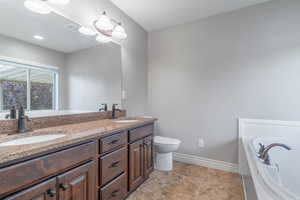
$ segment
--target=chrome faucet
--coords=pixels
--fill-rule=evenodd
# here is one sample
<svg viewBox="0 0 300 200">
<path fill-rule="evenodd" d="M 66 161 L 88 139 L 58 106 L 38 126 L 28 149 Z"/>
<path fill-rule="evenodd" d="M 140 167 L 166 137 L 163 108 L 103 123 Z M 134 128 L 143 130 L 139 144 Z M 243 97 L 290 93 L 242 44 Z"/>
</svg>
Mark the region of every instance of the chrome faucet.
<svg viewBox="0 0 300 200">
<path fill-rule="evenodd" d="M 270 157 L 268 152 L 274 147 L 278 146 L 286 149 L 287 150 L 292 150 L 290 149 L 292 148 L 287 145 L 280 143 L 273 143 L 271 144 L 266 147 L 264 145 L 260 144 L 258 145 L 260 145 L 260 149 L 258 153 L 259 154 L 259 158 L 263 160 L 263 161 L 266 165 L 270 165 L 271 164 L 270 161 Z"/>
</svg>

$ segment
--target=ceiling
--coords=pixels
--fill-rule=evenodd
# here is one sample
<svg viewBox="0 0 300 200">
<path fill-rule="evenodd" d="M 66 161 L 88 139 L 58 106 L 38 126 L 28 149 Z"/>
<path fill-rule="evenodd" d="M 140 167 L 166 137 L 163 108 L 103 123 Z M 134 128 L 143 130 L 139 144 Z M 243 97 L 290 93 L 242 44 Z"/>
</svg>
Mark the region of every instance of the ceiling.
<svg viewBox="0 0 300 200">
<path fill-rule="evenodd" d="M 96 42 L 94 37 L 85 36 L 81 34 L 77 31 L 79 25 L 53 12 L 47 15 L 42 15 L 34 13 L 25 8 L 23 4 L 25 0 L 0 0 L 0 11 L 1 15 L 0 20 L 0 35 L 4 35 L 44 47 L 56 50 L 61 52 L 68 53 L 98 45 L 99 43 Z M 35 35 L 40 35 L 44 37 L 44 40 L 37 40 L 32 37 Z"/>
<path fill-rule="evenodd" d="M 210 16 L 219 14 L 265 2 L 269 1 L 271 0 L 149 0 L 110 0 L 124 12 L 148 31 L 152 31 L 162 29 L 168 27 L 193 21 Z"/>
</svg>

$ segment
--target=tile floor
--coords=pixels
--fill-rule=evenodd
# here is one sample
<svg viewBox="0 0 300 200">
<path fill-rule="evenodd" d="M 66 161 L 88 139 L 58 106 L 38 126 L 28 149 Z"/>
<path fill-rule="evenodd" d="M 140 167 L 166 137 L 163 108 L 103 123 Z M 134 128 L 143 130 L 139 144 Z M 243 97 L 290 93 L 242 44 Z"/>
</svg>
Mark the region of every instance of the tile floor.
<svg viewBox="0 0 300 200">
<path fill-rule="evenodd" d="M 144 184 L 129 196 L 127 200 L 243 200 L 243 192 L 241 178 L 238 174 L 211 169 L 205 167 L 197 166 L 176 162 L 174 171 L 170 172 L 161 172 L 155 170 Z"/>
</svg>

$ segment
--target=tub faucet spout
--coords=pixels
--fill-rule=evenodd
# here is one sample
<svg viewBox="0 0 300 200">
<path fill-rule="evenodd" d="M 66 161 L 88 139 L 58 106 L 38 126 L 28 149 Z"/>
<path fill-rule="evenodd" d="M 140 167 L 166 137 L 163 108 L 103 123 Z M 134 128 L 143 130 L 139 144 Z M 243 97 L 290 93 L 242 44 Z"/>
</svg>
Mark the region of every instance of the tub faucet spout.
<svg viewBox="0 0 300 200">
<path fill-rule="evenodd" d="M 264 148 L 260 150 L 259 154 L 259 158 L 263 160 L 263 161 L 266 165 L 270 165 L 270 157 L 268 152 L 274 147 L 281 147 L 287 150 L 292 150 L 290 149 L 292 148 L 287 145 L 280 143 L 273 143 L 269 145 L 266 147 L 262 147 Z"/>
</svg>

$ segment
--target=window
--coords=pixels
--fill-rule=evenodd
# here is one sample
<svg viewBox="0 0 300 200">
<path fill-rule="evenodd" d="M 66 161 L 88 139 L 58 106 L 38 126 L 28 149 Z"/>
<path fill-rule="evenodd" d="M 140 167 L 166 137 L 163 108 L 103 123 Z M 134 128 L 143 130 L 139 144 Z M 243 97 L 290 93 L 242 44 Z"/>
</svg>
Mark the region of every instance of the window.
<svg viewBox="0 0 300 200">
<path fill-rule="evenodd" d="M 17 107 L 22 106 L 28 110 L 49 110 L 56 109 L 57 105 L 57 96 L 58 92 L 57 83 L 58 74 L 57 70 L 40 68 L 26 65 L 0 61 L 0 111 L 7 111 L 13 106 Z"/>
</svg>

